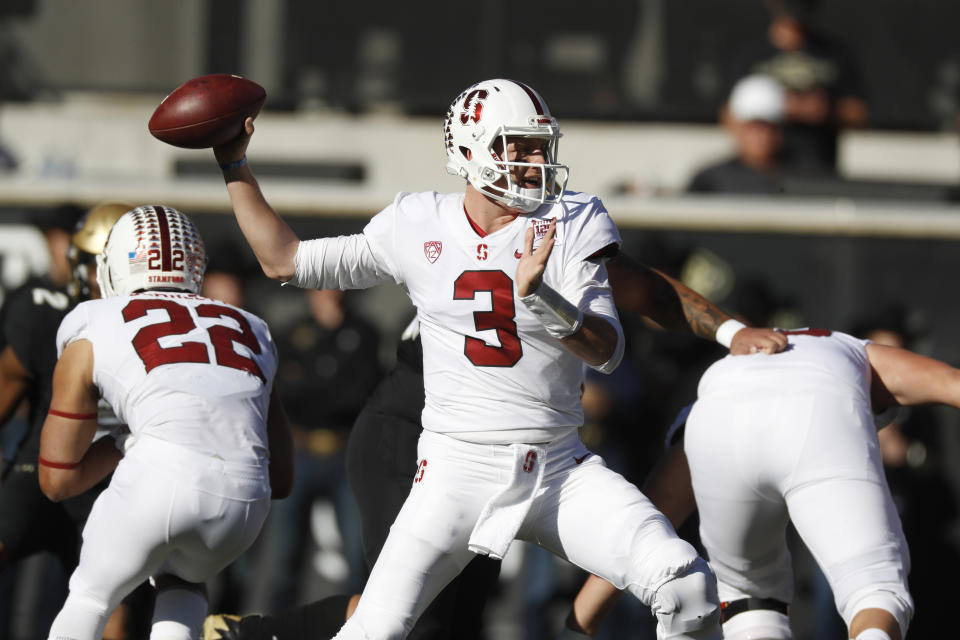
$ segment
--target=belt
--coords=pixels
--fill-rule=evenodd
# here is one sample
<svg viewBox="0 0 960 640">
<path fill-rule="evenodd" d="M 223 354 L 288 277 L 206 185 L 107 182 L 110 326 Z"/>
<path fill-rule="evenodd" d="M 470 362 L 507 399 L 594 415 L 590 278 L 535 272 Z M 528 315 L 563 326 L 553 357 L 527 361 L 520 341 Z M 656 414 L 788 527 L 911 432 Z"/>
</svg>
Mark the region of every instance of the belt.
<svg viewBox="0 0 960 640">
<path fill-rule="evenodd" d="M 721 603 L 721 618 L 723 623 L 735 616 L 746 611 L 753 610 L 772 610 L 780 613 L 784 615 L 788 615 L 788 605 L 781 601 L 771 598 L 761 598 L 750 597 Z"/>
</svg>

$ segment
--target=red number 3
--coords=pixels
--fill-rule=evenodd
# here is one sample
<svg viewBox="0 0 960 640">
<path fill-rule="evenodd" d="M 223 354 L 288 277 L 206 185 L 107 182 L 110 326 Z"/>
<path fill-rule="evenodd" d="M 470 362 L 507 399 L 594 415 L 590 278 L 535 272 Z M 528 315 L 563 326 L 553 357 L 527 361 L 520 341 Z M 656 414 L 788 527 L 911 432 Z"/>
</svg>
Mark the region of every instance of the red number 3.
<svg viewBox="0 0 960 640">
<path fill-rule="evenodd" d="M 164 336 L 183 335 L 194 329 L 196 325 L 187 307 L 171 300 L 163 299 L 133 299 L 123 310 L 124 321 L 129 322 L 147 315 L 148 310 L 161 309 L 167 312 L 169 320 L 148 325 L 140 329 L 131 341 L 147 372 L 158 366 L 176 363 L 210 363 L 207 347 L 203 342 L 185 342 L 179 346 L 161 347 L 158 340 Z M 244 345 L 257 354 L 261 353 L 261 347 L 252 329 L 243 314 L 231 308 L 216 304 L 201 304 L 196 307 L 197 316 L 208 318 L 224 317 L 233 319 L 238 323 L 240 331 L 220 324 L 207 328 L 213 347 L 217 365 L 224 366 L 249 372 L 265 382 L 265 377 L 256 362 L 251 358 L 238 354 L 233 347 L 233 343 Z"/>
<path fill-rule="evenodd" d="M 517 334 L 517 326 L 515 322 L 515 307 L 513 293 L 513 281 L 503 271 L 466 271 L 455 280 L 454 300 L 474 300 L 478 291 L 490 291 L 492 300 L 492 310 L 474 312 L 474 324 L 478 331 L 494 329 L 500 342 L 500 347 L 492 346 L 477 338 L 465 337 L 464 354 L 476 366 L 510 367 L 516 364 L 522 356 L 522 345 Z"/>
</svg>

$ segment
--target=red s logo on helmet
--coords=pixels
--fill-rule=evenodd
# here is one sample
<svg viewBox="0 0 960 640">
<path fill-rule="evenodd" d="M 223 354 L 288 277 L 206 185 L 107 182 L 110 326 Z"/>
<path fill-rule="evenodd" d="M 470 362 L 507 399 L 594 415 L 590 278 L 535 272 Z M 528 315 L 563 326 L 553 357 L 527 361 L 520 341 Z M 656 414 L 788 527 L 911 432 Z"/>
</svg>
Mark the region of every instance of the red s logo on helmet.
<svg viewBox="0 0 960 640">
<path fill-rule="evenodd" d="M 488 94 L 487 90 L 479 89 L 470 92 L 464 99 L 464 107 L 460 115 L 460 120 L 462 124 L 467 124 L 471 119 L 474 123 L 479 122 L 482 115 L 483 107 L 483 100 L 487 98 Z"/>
</svg>

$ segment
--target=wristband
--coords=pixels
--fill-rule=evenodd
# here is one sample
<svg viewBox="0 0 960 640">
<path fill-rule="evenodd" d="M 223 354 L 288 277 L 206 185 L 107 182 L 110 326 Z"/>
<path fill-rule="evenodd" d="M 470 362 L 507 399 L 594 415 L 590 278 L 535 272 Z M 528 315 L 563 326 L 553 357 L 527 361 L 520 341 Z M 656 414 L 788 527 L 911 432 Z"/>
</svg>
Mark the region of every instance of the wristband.
<svg viewBox="0 0 960 640">
<path fill-rule="evenodd" d="M 224 171 L 236 169 L 241 167 L 247 164 L 247 157 L 244 155 L 241 159 L 233 162 L 219 164 L 219 168 Z"/>
<path fill-rule="evenodd" d="M 533 293 L 520 298 L 521 302 L 539 319 L 550 335 L 556 338 L 565 338 L 577 332 L 584 321 L 582 311 L 545 283 L 541 282 L 539 286 Z"/>
<path fill-rule="evenodd" d="M 729 349 L 734 335 L 741 329 L 746 328 L 745 324 L 735 319 L 731 318 L 721 324 L 718 328 L 715 334 L 715 341 Z"/>
</svg>

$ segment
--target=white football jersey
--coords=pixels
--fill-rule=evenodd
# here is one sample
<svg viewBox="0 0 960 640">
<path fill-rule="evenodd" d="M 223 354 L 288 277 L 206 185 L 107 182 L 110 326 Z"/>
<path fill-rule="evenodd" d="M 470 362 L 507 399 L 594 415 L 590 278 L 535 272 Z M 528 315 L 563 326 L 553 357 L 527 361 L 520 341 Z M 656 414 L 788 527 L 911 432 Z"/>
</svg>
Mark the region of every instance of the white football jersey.
<svg viewBox="0 0 960 640">
<path fill-rule="evenodd" d="M 830 387 L 843 386 L 854 389 L 860 399 L 870 406 L 871 369 L 865 347 L 869 342 L 843 333 L 817 329 L 786 331 L 788 346 L 784 351 L 770 355 L 760 353 L 749 355 L 728 355 L 710 366 L 701 378 L 698 389 L 698 398 L 716 392 L 735 390 L 778 387 L 800 390 L 814 390 L 823 384 Z"/>
<path fill-rule="evenodd" d="M 297 273 L 293 283 L 302 286 L 368 286 L 375 281 L 392 278 L 407 291 L 418 311 L 424 356 L 425 407 L 422 418 L 424 428 L 439 432 L 499 432 L 581 426 L 583 420 L 580 397 L 585 365 L 548 334 L 539 320 L 518 300 L 514 280 L 527 228 L 533 224 L 536 233 L 534 247 L 538 246 L 554 217 L 557 221 L 556 241 L 543 280 L 582 310 L 607 318 L 622 333 L 602 260 L 587 260 L 608 246 L 620 244 L 620 234 L 598 198 L 568 191 L 560 203 L 520 217 L 492 234 L 481 236 L 472 226 L 464 211 L 464 194 L 402 193 L 365 227 L 362 239 L 326 239 L 302 242 L 297 257 Z M 331 254 L 351 256 L 338 259 L 325 256 L 332 244 Z"/>
<path fill-rule="evenodd" d="M 242 309 L 193 294 L 157 291 L 82 302 L 63 319 L 57 335 L 58 354 L 74 340 L 91 341 L 94 355 L 93 382 L 134 436 L 149 435 L 230 462 L 257 464 L 268 458 L 266 423 L 270 393 L 277 366 L 276 349 L 265 321 Z"/>
</svg>

